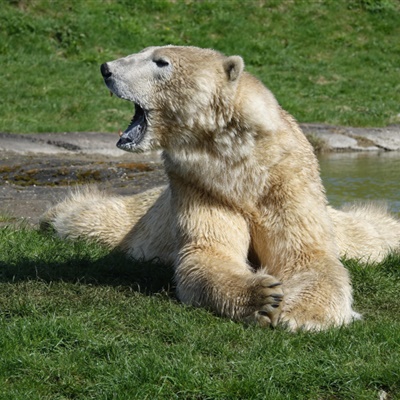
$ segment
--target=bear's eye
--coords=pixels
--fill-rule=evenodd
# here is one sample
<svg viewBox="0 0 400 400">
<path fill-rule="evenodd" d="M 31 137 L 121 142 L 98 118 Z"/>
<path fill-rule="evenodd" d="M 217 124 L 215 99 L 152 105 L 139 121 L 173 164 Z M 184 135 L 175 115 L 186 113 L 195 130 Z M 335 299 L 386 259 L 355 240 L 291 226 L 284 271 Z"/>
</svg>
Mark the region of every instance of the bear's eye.
<svg viewBox="0 0 400 400">
<path fill-rule="evenodd" d="M 154 59 L 153 61 L 157 66 L 157 67 L 161 68 L 165 67 L 169 65 L 169 62 L 167 60 L 163 59 Z"/>
</svg>

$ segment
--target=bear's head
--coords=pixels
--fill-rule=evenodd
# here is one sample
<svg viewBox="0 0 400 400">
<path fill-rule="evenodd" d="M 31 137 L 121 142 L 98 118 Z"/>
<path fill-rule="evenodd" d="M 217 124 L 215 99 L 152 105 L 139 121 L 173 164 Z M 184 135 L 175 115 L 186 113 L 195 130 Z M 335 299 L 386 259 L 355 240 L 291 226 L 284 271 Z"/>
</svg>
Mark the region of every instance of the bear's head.
<svg viewBox="0 0 400 400">
<path fill-rule="evenodd" d="M 145 151 L 157 147 L 166 149 L 193 144 L 225 128 L 232 117 L 235 96 L 244 66 L 242 58 L 238 56 L 227 57 L 214 50 L 191 47 L 165 46 L 147 48 L 138 53 L 113 61 L 101 64 L 101 72 L 108 89 L 117 96 L 134 103 L 135 113 L 128 127 L 123 133 L 117 145 L 119 148 L 129 151 Z"/>
</svg>

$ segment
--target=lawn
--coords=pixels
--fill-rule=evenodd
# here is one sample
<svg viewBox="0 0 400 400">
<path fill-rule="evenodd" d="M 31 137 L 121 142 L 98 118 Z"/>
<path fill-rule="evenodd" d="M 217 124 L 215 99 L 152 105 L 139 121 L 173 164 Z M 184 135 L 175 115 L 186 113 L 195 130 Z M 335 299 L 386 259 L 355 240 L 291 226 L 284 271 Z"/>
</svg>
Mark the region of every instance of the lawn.
<svg viewBox="0 0 400 400">
<path fill-rule="evenodd" d="M 0 10 L 0 64 L 2 68 L 2 83 L 0 87 L 0 131 L 13 132 L 117 131 L 128 123 L 132 113 L 132 105 L 108 97 L 99 72 L 100 63 L 138 51 L 150 45 L 176 44 L 215 48 L 229 55 L 238 54 L 243 56 L 248 70 L 260 78 L 276 95 L 280 103 L 301 122 L 323 122 L 332 124 L 360 126 L 382 126 L 400 122 L 400 2 L 396 0 L 330 0 L 308 1 L 270 0 L 266 1 L 246 0 L 213 1 L 131 0 L 108 1 L 102 0 L 2 0 Z"/>
<path fill-rule="evenodd" d="M 354 284 L 355 308 L 364 318 L 347 327 L 319 333 L 297 333 L 247 326 L 217 317 L 204 310 L 182 305 L 175 298 L 171 267 L 131 260 L 92 243 L 63 241 L 32 228 L 17 226 L 10 215 L 0 215 L 0 222 L 15 226 L 0 228 L 0 400 L 122 399 L 313 399 L 317 400 L 358 399 L 400 399 L 400 254 L 394 254 L 378 265 L 365 265 L 353 260 L 345 260 Z M 174 44 L 216 48 L 227 54 L 239 54 L 244 57 L 247 69 L 261 79 L 276 95 L 280 103 L 300 121 L 360 126 L 382 126 L 400 122 L 400 3 L 396 0 L 290 0 L 245 1 L 53 0 L 0 0 L 0 64 L 2 68 L 2 82 L 0 86 L 0 131 L 20 133 L 86 131 L 114 132 L 126 126 L 132 114 L 132 105 L 108 96 L 99 72 L 100 64 L 151 45 Z"/>
<path fill-rule="evenodd" d="M 345 261 L 354 282 L 356 310 L 362 313 L 364 318 L 348 327 L 320 333 L 303 333 L 291 334 L 281 329 L 269 330 L 244 325 L 219 318 L 204 310 L 181 305 L 175 298 L 170 269 L 157 264 L 134 262 L 94 244 L 62 241 L 32 229 L 1 228 L 0 233 L 0 399 L 174 399 L 378 399 L 380 395 L 387 395 L 386 400 L 400 397 L 400 255 L 393 255 L 380 265 L 361 265 L 355 261 Z"/>
</svg>

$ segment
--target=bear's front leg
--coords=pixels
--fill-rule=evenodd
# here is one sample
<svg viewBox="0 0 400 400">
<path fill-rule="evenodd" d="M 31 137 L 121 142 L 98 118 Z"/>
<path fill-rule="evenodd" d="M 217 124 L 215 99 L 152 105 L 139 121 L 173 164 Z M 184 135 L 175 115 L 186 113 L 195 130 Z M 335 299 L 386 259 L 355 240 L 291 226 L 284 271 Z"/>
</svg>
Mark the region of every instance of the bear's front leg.
<svg viewBox="0 0 400 400">
<path fill-rule="evenodd" d="M 246 222 L 239 214 L 221 207 L 198 207 L 196 212 L 189 215 L 181 215 L 179 224 L 180 236 L 180 249 L 179 256 L 175 264 L 175 275 L 178 297 L 184 303 L 209 309 L 218 314 L 232 319 L 249 323 L 256 323 L 262 326 L 276 325 L 280 314 L 283 295 L 281 284 L 276 278 L 262 271 L 254 272 L 247 261 L 250 236 Z"/>
<path fill-rule="evenodd" d="M 217 249 L 207 250 L 203 248 L 189 255 L 182 257 L 180 262 L 177 266 L 175 277 L 177 285 L 177 293 L 179 298 L 183 303 L 205 308 L 211 310 L 219 315 L 248 323 L 254 323 L 264 326 L 276 326 L 279 318 L 283 293 L 280 282 L 272 276 L 264 273 L 253 273 L 245 263 L 239 263 L 227 257 L 216 257 Z"/>
</svg>

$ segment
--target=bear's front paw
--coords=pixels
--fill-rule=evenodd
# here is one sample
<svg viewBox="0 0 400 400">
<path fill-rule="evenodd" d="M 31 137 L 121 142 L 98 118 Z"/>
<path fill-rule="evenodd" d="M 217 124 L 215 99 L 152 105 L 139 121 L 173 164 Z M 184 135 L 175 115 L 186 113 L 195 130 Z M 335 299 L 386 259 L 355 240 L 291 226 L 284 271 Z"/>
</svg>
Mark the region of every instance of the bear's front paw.
<svg viewBox="0 0 400 400">
<path fill-rule="evenodd" d="M 275 327 L 277 325 L 282 306 L 282 301 L 284 296 L 281 284 L 277 279 L 269 275 L 261 275 L 263 276 L 258 276 L 252 280 L 250 287 L 250 295 L 248 307 L 250 312 L 245 315 L 244 322 L 249 323 L 254 323 L 264 327 L 271 326 Z"/>
</svg>

